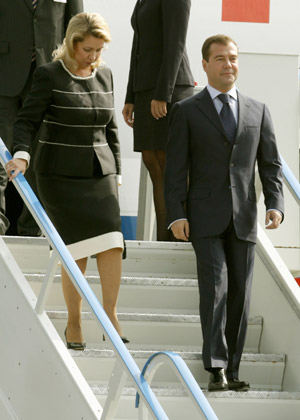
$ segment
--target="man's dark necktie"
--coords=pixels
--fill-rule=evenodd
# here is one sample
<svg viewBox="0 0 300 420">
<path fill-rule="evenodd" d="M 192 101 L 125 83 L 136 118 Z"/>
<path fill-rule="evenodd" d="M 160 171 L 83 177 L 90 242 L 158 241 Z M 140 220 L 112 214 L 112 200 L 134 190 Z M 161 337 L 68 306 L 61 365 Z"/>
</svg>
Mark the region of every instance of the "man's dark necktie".
<svg viewBox="0 0 300 420">
<path fill-rule="evenodd" d="M 230 108 L 229 101 L 229 95 L 227 94 L 219 94 L 218 97 L 221 101 L 223 104 L 223 106 L 220 113 L 220 117 L 227 137 L 232 143 L 234 142 L 236 135 L 236 123 L 232 109 Z"/>
</svg>

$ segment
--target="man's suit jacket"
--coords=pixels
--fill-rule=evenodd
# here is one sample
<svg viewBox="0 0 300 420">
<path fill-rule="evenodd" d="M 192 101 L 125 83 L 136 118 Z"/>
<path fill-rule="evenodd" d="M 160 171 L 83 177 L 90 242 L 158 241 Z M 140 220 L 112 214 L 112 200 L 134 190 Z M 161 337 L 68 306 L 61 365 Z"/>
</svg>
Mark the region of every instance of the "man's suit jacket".
<svg viewBox="0 0 300 420">
<path fill-rule="evenodd" d="M 138 0 L 134 9 L 131 21 L 134 33 L 126 98 L 125 103 L 134 103 L 134 93 L 154 89 L 154 99 L 170 102 L 175 85 L 181 85 L 194 86 L 194 80 L 191 71 L 185 45 L 191 4 L 191 0 Z"/>
<path fill-rule="evenodd" d="M 219 116 L 207 88 L 198 94 L 174 105 L 171 116 L 166 169 L 165 188 L 166 204 L 169 223 L 181 218 L 188 218 L 191 231 L 190 236 L 192 240 L 202 237 L 217 235 L 224 232 L 232 216 L 236 233 L 239 239 L 255 242 L 257 231 L 257 214 L 255 184 L 255 166 L 257 162 L 267 209 L 277 209 L 283 213 L 282 175 L 280 158 L 278 152 L 271 118 L 268 108 L 261 103 L 238 93 L 239 117 L 236 140 L 233 146 L 227 138 Z M 189 184 L 186 180 L 189 173 Z"/>
<path fill-rule="evenodd" d="M 37 66 L 44 64 L 52 60 L 52 53 L 63 40 L 67 25 L 71 17 L 78 13 L 83 11 L 83 0 L 68 0 L 65 2 L 50 0 L 39 0 L 35 11 L 32 6 L 32 0 L 2 0 L 0 6 L 0 95 L 7 96 L 16 96 L 21 92 L 26 82 L 31 67 L 32 55 L 34 44 L 36 49 L 36 62 Z"/>
</svg>

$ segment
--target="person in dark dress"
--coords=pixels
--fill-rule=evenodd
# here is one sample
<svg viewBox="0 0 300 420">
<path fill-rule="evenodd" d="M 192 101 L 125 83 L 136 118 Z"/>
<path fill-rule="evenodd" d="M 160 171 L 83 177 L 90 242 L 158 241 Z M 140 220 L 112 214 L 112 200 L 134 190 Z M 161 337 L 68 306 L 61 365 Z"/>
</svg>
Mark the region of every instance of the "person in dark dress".
<svg viewBox="0 0 300 420">
<path fill-rule="evenodd" d="M 153 194 L 157 226 L 157 240 L 164 241 L 169 240 L 169 233 L 167 229 L 163 187 L 164 181 L 165 154 L 168 132 L 168 117 L 173 104 L 193 94 L 194 80 L 192 75 L 186 50 L 186 38 L 191 4 L 191 0 L 138 0 L 135 6 L 131 21 L 134 33 L 131 56 L 129 76 L 123 116 L 125 121 L 134 131 L 134 151 L 140 152 L 153 184 Z"/>
<path fill-rule="evenodd" d="M 105 44 L 111 40 L 108 26 L 99 14 L 80 13 L 70 20 L 63 45 L 54 52 L 54 62 L 38 67 L 35 72 L 32 87 L 14 125 L 14 158 L 5 165 L 11 181 L 19 172 L 25 173 L 29 163 L 32 142 L 42 122 L 34 165 L 37 176 L 38 191 L 46 211 L 83 273 L 85 273 L 88 256 L 95 254 L 101 280 L 104 309 L 121 337 L 126 342 L 117 318 L 116 307 L 120 284 L 123 243 L 118 195 L 118 185 L 121 175 L 120 149 L 114 107 L 112 75 L 110 69 L 101 64 L 101 52 Z M 81 325 L 81 310 L 82 300 L 63 267 L 61 271 L 63 291 L 68 309 L 68 322 L 65 334 L 68 348 L 81 350 L 85 348 Z"/>
<path fill-rule="evenodd" d="M 12 151 L 13 135 L 13 124 L 31 86 L 33 73 L 35 68 L 52 60 L 52 52 L 62 43 L 69 20 L 78 13 L 83 12 L 83 0 L 58 1 L 32 0 L 10 0 L 0 2 L 0 136 L 8 149 Z M 0 234 L 31 236 L 39 236 L 41 232 L 34 219 L 12 185 L 7 185 L 7 175 L 4 168 L 0 164 Z M 36 181 L 31 165 L 26 173 L 26 178 L 36 193 Z M 33 159 L 36 142 L 32 142 L 32 159 Z"/>
</svg>

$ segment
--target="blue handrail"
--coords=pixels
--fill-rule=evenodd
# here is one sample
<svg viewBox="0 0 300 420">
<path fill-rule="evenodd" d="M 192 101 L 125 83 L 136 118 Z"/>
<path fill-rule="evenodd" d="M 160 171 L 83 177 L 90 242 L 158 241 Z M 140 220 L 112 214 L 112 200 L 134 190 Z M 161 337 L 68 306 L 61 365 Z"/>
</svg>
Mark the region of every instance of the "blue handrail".
<svg viewBox="0 0 300 420">
<path fill-rule="evenodd" d="M 81 295 L 85 298 L 93 313 L 111 342 L 124 367 L 133 380 L 139 393 L 143 396 L 144 402 L 157 420 L 169 420 L 146 380 L 118 334 L 86 280 L 71 255 L 36 196 L 29 185 L 24 176 L 20 173 L 13 181 L 16 188 L 38 224 L 43 233 L 52 247 L 57 253 L 63 265 L 71 279 Z M 193 382 L 190 386 L 194 391 L 198 386 L 198 390 L 194 394 L 198 404 L 201 406 L 204 404 L 204 412 L 208 404 L 199 387 L 193 377 Z M 4 166 L 12 157 L 1 138 L 0 139 L 0 162 Z M 186 378 L 192 375 L 184 363 L 180 365 L 178 361 L 180 357 L 177 354 L 177 365 L 181 375 Z M 216 420 L 216 416 L 207 417 L 208 420 Z M 180 371 L 185 369 L 185 373 Z"/>
<path fill-rule="evenodd" d="M 175 367 L 177 371 L 180 376 L 181 381 L 184 385 L 191 395 L 200 412 L 204 415 L 207 420 L 218 420 L 216 415 L 190 371 L 187 367 L 183 359 L 177 354 L 173 352 L 167 351 L 160 351 L 150 356 L 146 362 L 142 371 L 142 375 L 145 376 L 147 369 L 150 369 L 151 364 L 153 364 L 154 359 L 163 357 L 163 359 L 169 359 L 172 367 Z M 138 407 L 140 402 L 140 398 L 137 392 L 136 399 L 136 407 Z"/>
<path fill-rule="evenodd" d="M 299 206 L 300 202 L 300 185 L 297 179 L 282 156 L 280 156 L 281 158 L 282 166 L 282 170 L 285 183 L 298 204 Z"/>
</svg>

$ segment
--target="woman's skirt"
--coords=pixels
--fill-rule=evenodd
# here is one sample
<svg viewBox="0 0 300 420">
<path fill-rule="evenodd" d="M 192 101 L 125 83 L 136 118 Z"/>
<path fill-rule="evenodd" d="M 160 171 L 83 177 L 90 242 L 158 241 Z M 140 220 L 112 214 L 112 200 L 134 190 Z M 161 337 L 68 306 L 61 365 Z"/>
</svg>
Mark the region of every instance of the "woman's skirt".
<svg viewBox="0 0 300 420">
<path fill-rule="evenodd" d="M 118 200 L 118 191 L 116 175 L 111 175 L 89 178 L 84 178 L 68 177 L 57 175 L 41 174 L 37 174 L 37 182 L 38 192 L 45 210 L 74 259 L 76 260 L 114 248 L 123 248 L 123 236 L 121 232 L 121 225 L 120 210 Z"/>
<path fill-rule="evenodd" d="M 174 103 L 184 99 L 193 95 L 194 88 L 190 86 L 175 86 L 171 103 L 167 103 L 167 116 L 156 120 L 151 113 L 151 104 L 154 94 L 154 90 L 139 92 L 135 92 L 134 109 L 134 151 L 151 150 L 166 150 L 168 135 L 169 116 Z"/>
</svg>

